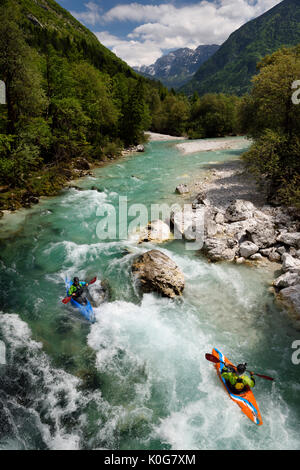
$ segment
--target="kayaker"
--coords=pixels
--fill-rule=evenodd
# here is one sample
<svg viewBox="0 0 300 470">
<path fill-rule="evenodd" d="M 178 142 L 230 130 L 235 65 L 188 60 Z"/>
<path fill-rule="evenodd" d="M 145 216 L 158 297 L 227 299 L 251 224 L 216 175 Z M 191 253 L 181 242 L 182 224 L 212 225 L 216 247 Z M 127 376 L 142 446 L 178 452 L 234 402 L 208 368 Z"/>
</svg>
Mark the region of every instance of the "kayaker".
<svg viewBox="0 0 300 470">
<path fill-rule="evenodd" d="M 73 297 L 78 303 L 86 303 L 86 299 L 83 296 L 85 286 L 86 287 L 90 284 L 86 283 L 88 282 L 80 281 L 78 277 L 74 277 L 73 282 L 73 283 L 70 287 L 68 293 L 68 295 Z"/>
<path fill-rule="evenodd" d="M 244 375 L 246 368 L 247 364 L 239 364 L 235 369 L 231 366 L 225 364 L 221 375 L 226 381 L 229 387 L 233 392 L 237 393 L 241 393 L 245 391 L 249 387 L 251 388 L 255 386 L 255 382 L 254 373 L 250 371 L 250 378 L 248 375 Z"/>
</svg>

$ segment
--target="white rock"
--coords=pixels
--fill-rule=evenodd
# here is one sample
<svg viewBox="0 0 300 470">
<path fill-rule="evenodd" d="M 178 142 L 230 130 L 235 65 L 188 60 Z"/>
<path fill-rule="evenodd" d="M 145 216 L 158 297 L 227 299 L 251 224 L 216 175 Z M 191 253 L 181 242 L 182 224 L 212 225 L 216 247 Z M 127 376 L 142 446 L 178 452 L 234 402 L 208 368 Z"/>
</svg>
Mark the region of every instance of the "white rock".
<svg viewBox="0 0 300 470">
<path fill-rule="evenodd" d="M 292 286 L 300 282 L 300 276 L 298 272 L 286 272 L 274 280 L 273 285 L 278 288 L 280 289 Z"/>
<path fill-rule="evenodd" d="M 176 187 L 176 192 L 180 194 L 184 194 L 189 193 L 189 189 L 187 185 L 185 184 L 181 184 Z"/>
<path fill-rule="evenodd" d="M 300 248 L 300 232 L 296 232 L 292 233 L 288 232 L 283 232 L 277 237 L 277 241 L 278 241 L 287 245 L 292 246 L 298 248 Z"/>
<path fill-rule="evenodd" d="M 250 256 L 250 258 L 251 260 L 258 261 L 264 258 L 263 257 L 260 253 L 256 253 Z"/>
<path fill-rule="evenodd" d="M 158 243 L 162 243 L 171 239 L 172 235 L 168 224 L 159 219 L 149 223 L 147 226 L 131 234 L 130 235 L 130 239 L 134 239 L 137 243 L 141 243 L 145 241 L 148 242 Z"/>
<path fill-rule="evenodd" d="M 282 289 L 279 294 L 279 298 L 285 305 L 286 306 L 290 308 L 296 316 L 300 319 L 300 283 L 299 282 L 298 284 Z"/>
<path fill-rule="evenodd" d="M 238 199 L 234 201 L 227 207 L 225 214 L 226 220 L 229 222 L 235 222 L 245 220 L 253 216 L 253 214 L 255 210 L 255 206 L 249 201 L 241 200 Z"/>
<path fill-rule="evenodd" d="M 281 260 L 281 255 L 275 250 L 277 249 L 272 249 L 269 255 L 269 260 L 272 262 L 276 262 Z"/>
<path fill-rule="evenodd" d="M 224 214 L 223 214 L 220 212 L 218 212 L 215 217 L 215 222 L 218 224 L 222 224 L 226 221 L 225 220 Z"/>
<path fill-rule="evenodd" d="M 205 206 L 202 206 L 194 211 L 190 205 L 185 205 L 184 209 L 176 212 L 171 215 L 171 219 L 173 223 L 174 227 L 174 235 L 177 240 L 181 236 L 187 240 L 191 240 L 199 239 L 204 237 L 205 211 Z"/>
<path fill-rule="evenodd" d="M 270 247 L 276 243 L 276 232 L 272 223 L 267 221 L 263 222 L 260 222 L 256 224 L 256 226 L 247 229 L 247 231 L 253 243 L 254 243 L 261 249 Z"/>
<path fill-rule="evenodd" d="M 300 270 L 300 260 L 294 258 L 288 253 L 284 253 L 282 256 L 282 269 L 284 272 L 291 271 L 295 271 Z"/>
<path fill-rule="evenodd" d="M 282 255 L 286 252 L 286 248 L 283 246 L 279 247 L 275 250 L 281 255 Z"/>
<path fill-rule="evenodd" d="M 250 241 L 244 241 L 240 246 L 240 253 L 241 257 L 248 258 L 258 252 L 258 246 Z"/>
</svg>

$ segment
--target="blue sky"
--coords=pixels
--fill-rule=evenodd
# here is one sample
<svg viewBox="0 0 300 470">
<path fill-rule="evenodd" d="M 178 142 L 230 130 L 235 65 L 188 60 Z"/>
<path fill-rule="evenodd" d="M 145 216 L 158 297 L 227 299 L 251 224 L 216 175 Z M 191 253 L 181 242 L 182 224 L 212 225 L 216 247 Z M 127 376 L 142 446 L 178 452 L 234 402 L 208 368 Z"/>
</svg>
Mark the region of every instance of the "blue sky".
<svg viewBox="0 0 300 470">
<path fill-rule="evenodd" d="M 226 40 L 231 33 L 248 21 L 260 15 L 280 2 L 281 0 L 177 0 L 170 1 L 147 0 L 58 0 L 58 3 L 68 10 L 80 21 L 93 31 L 103 44 L 132 66 L 150 65 L 158 58 L 169 51 L 184 47 L 196 48 L 199 44 L 220 44 Z"/>
</svg>

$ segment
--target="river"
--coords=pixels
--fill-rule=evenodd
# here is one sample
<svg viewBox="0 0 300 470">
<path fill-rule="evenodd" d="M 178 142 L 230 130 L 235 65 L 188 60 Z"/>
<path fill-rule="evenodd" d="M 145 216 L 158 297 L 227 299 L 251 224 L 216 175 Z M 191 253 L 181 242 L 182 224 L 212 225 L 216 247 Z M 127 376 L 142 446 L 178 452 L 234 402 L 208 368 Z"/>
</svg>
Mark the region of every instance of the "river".
<svg viewBox="0 0 300 470">
<path fill-rule="evenodd" d="M 133 239 L 102 241 L 97 237 L 98 209 L 109 202 L 118 212 L 119 195 L 128 197 L 128 204 L 174 203 L 184 200 L 173 192 L 177 185 L 204 176 L 208 163 L 238 158 L 243 149 L 183 155 L 177 151 L 173 142 L 154 142 L 147 144 L 145 154 L 131 155 L 95 171 L 95 177 L 88 177 L 77 182 L 82 189 L 63 190 L 57 197 L 45 199 L 37 206 L 6 217 L 0 223 L 0 264 L 1 296 L 0 339 L 6 346 L 6 365 L 0 365 L 0 449 L 300 449 L 300 434 L 299 367 L 292 363 L 292 344 L 299 336 L 286 312 L 278 308 L 268 288 L 274 274 L 266 269 L 228 264 L 211 264 L 196 251 L 186 250 L 184 241 L 174 240 L 158 247 L 176 262 L 185 275 L 186 287 L 182 299 L 171 300 L 152 294 L 141 296 L 134 286 L 130 268 L 135 255 L 155 247 L 150 244 L 137 246 Z M 251 369 L 275 377 L 274 383 L 257 378 L 255 394 L 264 422 L 263 426 L 256 427 L 226 395 L 212 365 L 203 356 L 215 346 L 234 362 L 247 362 Z M 65 294 L 64 279 L 76 275 L 85 280 L 96 276 L 110 285 L 110 299 L 99 305 L 99 292 L 96 286 L 90 288 L 96 304 L 96 324 L 88 325 L 70 306 L 60 303 Z"/>
</svg>

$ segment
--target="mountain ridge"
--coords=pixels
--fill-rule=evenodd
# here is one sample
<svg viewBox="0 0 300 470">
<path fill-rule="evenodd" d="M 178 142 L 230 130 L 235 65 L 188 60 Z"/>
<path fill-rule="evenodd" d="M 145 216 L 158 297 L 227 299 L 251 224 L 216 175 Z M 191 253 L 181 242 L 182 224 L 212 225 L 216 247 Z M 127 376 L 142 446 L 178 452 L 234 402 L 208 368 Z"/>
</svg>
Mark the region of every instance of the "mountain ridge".
<svg viewBox="0 0 300 470">
<path fill-rule="evenodd" d="M 161 81 L 166 86 L 170 88 L 178 88 L 188 81 L 194 74 L 198 70 L 199 66 L 215 53 L 220 46 L 215 44 L 210 45 L 199 45 L 196 49 L 184 48 L 180 48 L 165 55 L 157 59 L 155 63 L 149 66 L 134 67 L 134 70 L 145 77 L 155 79 Z"/>
<path fill-rule="evenodd" d="M 251 77 L 257 73 L 257 63 L 265 56 L 274 52 L 282 46 L 294 46 L 300 42 L 300 2 L 296 0 L 285 0 L 269 10 L 262 15 L 250 21 L 231 34 L 215 54 L 202 64 L 190 82 L 184 85 L 180 90 L 190 95 L 196 91 L 201 95 L 210 92 L 222 92 L 241 95 L 249 91 L 251 84 Z"/>
</svg>

